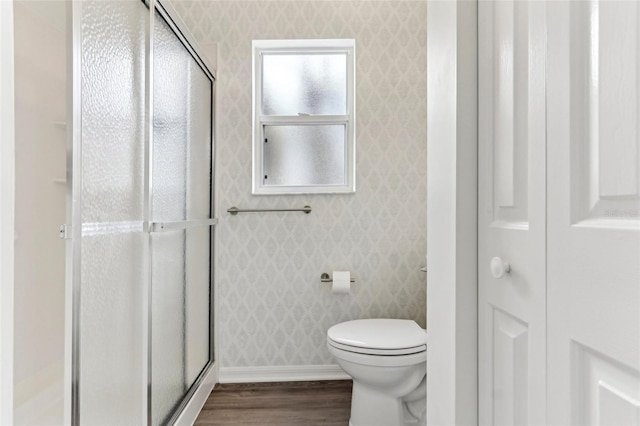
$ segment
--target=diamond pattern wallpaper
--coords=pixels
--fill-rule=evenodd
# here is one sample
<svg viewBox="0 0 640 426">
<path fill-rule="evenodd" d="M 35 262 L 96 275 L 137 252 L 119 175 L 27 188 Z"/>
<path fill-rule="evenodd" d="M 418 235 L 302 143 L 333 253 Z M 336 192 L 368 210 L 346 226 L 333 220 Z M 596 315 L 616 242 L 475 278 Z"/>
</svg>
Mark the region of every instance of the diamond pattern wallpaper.
<svg viewBox="0 0 640 426">
<path fill-rule="evenodd" d="M 349 319 L 383 317 L 413 319 L 425 327 L 426 284 L 424 271 L 426 248 L 426 1 L 191 1 L 179 0 L 172 2 L 201 45 L 217 44 L 216 167 L 216 216 L 220 218 L 217 232 L 216 268 L 218 339 L 216 343 L 217 359 L 223 367 L 287 366 L 336 364 L 326 349 L 326 330 L 332 325 Z M 318 195 L 255 196 L 251 194 L 252 154 L 252 89 L 251 40 L 290 38 L 356 38 L 356 143 L 357 173 L 356 194 Z M 328 284 L 320 284 L 320 274 L 334 270 L 350 270 L 355 282 L 349 295 L 333 295 Z M 313 213 L 256 213 L 231 216 L 225 210 L 233 205 L 242 208 L 283 208 L 300 207 L 309 204 Z"/>
</svg>

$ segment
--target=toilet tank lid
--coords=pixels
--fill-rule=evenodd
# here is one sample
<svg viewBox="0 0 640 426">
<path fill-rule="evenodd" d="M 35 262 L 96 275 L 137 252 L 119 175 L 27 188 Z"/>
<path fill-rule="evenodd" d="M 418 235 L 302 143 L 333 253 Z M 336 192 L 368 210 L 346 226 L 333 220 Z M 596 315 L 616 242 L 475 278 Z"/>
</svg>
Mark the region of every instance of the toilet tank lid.
<svg viewBox="0 0 640 426">
<path fill-rule="evenodd" d="M 327 334 L 328 338 L 336 342 L 347 345 L 364 348 L 379 349 L 398 349 L 409 348 L 426 345 L 426 332 L 415 321 L 398 319 L 363 319 L 344 322 L 333 326 L 328 330 Z"/>
</svg>

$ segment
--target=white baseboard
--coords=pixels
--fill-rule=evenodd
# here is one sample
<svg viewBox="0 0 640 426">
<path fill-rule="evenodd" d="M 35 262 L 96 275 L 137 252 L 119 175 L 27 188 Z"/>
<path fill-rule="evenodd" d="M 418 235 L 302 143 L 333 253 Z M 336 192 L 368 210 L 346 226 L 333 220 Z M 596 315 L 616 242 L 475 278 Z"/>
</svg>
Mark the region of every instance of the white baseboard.
<svg viewBox="0 0 640 426">
<path fill-rule="evenodd" d="M 197 417 L 218 380 L 217 381 L 218 375 L 217 366 L 215 362 L 205 373 L 205 377 L 185 407 L 180 415 L 176 420 L 175 425 L 178 426 L 189 426 L 193 425 Z"/>
<path fill-rule="evenodd" d="M 345 380 L 352 379 L 337 365 L 299 365 L 297 366 L 277 366 L 255 367 L 221 367 L 219 374 L 220 383 L 244 383 L 267 382 L 302 381 L 327 380 Z"/>
</svg>

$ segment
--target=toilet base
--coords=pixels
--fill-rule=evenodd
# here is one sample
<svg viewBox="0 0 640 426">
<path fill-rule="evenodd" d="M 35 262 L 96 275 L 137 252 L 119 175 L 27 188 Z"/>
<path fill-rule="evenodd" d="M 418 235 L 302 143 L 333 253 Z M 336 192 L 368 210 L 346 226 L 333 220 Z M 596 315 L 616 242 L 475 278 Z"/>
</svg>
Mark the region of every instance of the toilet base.
<svg viewBox="0 0 640 426">
<path fill-rule="evenodd" d="M 351 408 L 351 415 L 350 422 L 351 426 L 403 426 L 403 414 L 402 403 L 400 399 L 380 393 L 354 380 L 353 386 Z"/>
<path fill-rule="evenodd" d="M 416 418 L 407 408 L 405 400 L 380 393 L 359 383 L 354 380 L 351 407 L 351 417 L 349 421 L 349 426 L 422 426 L 421 419 Z"/>
</svg>

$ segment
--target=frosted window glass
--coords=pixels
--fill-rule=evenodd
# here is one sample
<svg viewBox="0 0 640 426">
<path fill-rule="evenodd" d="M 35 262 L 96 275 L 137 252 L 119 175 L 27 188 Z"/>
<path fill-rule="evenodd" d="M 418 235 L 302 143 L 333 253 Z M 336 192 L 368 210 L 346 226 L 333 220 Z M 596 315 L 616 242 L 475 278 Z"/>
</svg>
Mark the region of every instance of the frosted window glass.
<svg viewBox="0 0 640 426">
<path fill-rule="evenodd" d="M 82 221 L 87 222 L 124 221 L 142 220 L 144 180 L 144 148 L 145 32 L 145 17 L 146 9 L 141 2 L 129 1 L 85 1 L 83 5 L 82 30 L 82 68 L 81 75 L 82 97 L 82 152 L 83 206 Z"/>
<path fill-rule="evenodd" d="M 331 115 L 345 115 L 347 108 L 347 55 L 343 53 L 327 54 L 270 54 L 264 53 L 263 58 L 262 88 L 263 92 L 262 105 L 264 115 L 295 115 L 299 113 Z"/>
<path fill-rule="evenodd" d="M 210 214 L 211 138 L 211 113 L 212 83 L 180 41 L 160 16 L 156 14 L 154 57 L 154 130 L 153 208 L 154 220 L 163 221 L 190 220 L 208 218 Z"/>
<path fill-rule="evenodd" d="M 268 186 L 285 185 L 289 186 L 306 185 L 345 185 L 345 125 L 300 125 L 298 126 L 264 126 L 264 132 L 267 142 L 263 143 L 264 163 L 263 185 Z"/>
<path fill-rule="evenodd" d="M 144 305 L 143 282 L 144 277 L 142 255 L 146 238 L 141 232 L 87 237 L 82 238 L 80 329 L 80 373 L 79 393 L 81 425 L 143 425 L 141 408 L 144 404 L 143 385 L 146 381 L 143 366 L 147 362 L 141 350 L 144 344 L 141 311 Z"/>
<path fill-rule="evenodd" d="M 355 39 L 282 40 L 252 40 L 254 102 L 253 113 L 253 167 L 252 194 L 311 193 L 350 193 L 355 191 L 355 128 L 355 89 L 354 85 L 355 63 Z"/>
</svg>

